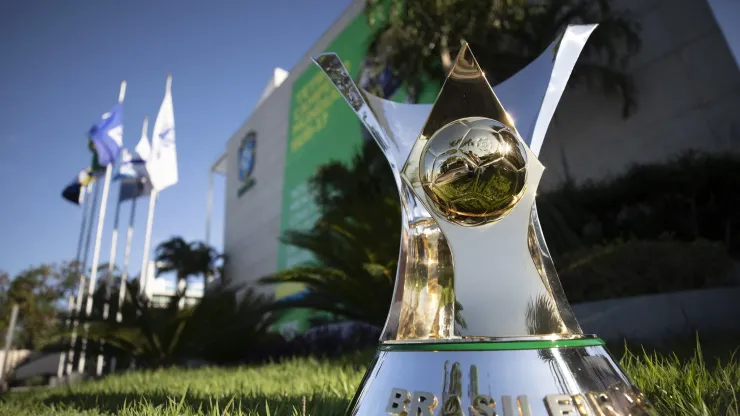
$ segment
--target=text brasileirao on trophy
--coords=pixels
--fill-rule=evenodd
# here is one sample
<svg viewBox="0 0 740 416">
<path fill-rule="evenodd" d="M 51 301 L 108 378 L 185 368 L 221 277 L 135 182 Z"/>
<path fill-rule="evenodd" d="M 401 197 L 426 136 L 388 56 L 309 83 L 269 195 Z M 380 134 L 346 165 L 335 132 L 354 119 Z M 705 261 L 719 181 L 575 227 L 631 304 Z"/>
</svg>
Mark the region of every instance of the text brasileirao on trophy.
<svg viewBox="0 0 740 416">
<path fill-rule="evenodd" d="M 467 44 L 463 46 L 433 106 L 386 101 L 358 88 L 337 55 L 328 52 L 313 58 L 379 144 L 394 174 L 402 206 L 402 238 L 394 293 L 378 352 L 347 412 L 351 415 L 502 415 L 506 416 L 551 415 L 649 415 L 653 411 L 595 335 L 584 335 L 565 297 L 542 234 L 534 198 L 544 167 L 537 158 L 545 133 L 577 59 L 595 25 L 573 25 L 539 57 L 514 76 L 492 89 Z"/>
</svg>

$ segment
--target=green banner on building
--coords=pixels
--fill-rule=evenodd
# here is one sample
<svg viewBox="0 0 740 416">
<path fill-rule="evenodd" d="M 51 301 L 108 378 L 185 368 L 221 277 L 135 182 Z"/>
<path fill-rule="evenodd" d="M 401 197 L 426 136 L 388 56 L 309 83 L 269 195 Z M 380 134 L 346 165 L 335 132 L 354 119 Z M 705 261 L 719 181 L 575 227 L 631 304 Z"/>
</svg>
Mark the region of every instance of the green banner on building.
<svg viewBox="0 0 740 416">
<path fill-rule="evenodd" d="M 319 167 L 332 160 L 349 161 L 362 141 L 360 122 L 322 72 L 315 65 L 310 65 L 293 83 L 289 123 L 289 130 L 285 166 L 282 206 L 281 234 L 288 230 L 306 230 L 314 225 L 319 215 L 308 182 Z M 369 41 L 370 29 L 364 15 L 360 15 L 334 39 L 327 49 L 338 54 L 353 77 L 357 75 Z M 278 253 L 278 270 L 282 270 L 313 260 L 311 253 L 282 243 Z M 295 311 L 285 314 L 281 322 L 282 327 L 300 332 L 307 328 L 308 311 Z M 276 288 L 276 298 L 281 298 L 295 293 L 303 289 L 299 284 L 283 284 Z"/>
<path fill-rule="evenodd" d="M 314 225 L 319 216 L 308 181 L 321 166 L 331 161 L 349 163 L 363 141 L 363 127 L 356 116 L 326 77 L 314 64 L 297 77 L 292 87 L 288 140 L 286 153 L 282 204 L 281 235 L 288 230 L 308 230 Z M 325 49 L 338 55 L 353 78 L 365 89 L 364 80 L 371 78 L 363 67 L 372 32 L 365 15 L 360 13 Z M 283 270 L 313 260 L 312 253 L 281 243 L 278 254 L 278 270 Z M 308 328 L 309 311 L 294 310 L 285 314 L 278 325 L 284 330 L 301 332 Z M 373 81 L 376 87 L 380 83 L 385 93 L 395 101 L 405 101 L 406 94 L 389 80 L 389 70 L 384 74 L 375 74 Z M 277 287 L 275 295 L 278 299 L 300 292 L 304 288 L 298 284 L 284 284 Z M 432 87 L 432 96 L 425 94 L 425 100 L 434 99 L 437 91 Z"/>
</svg>

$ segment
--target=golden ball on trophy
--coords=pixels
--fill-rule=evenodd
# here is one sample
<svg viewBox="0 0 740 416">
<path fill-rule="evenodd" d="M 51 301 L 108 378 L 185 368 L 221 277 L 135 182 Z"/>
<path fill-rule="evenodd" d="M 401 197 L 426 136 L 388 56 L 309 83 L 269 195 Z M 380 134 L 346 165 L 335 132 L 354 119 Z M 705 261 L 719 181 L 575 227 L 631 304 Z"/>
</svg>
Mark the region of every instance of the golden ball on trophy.
<svg viewBox="0 0 740 416">
<path fill-rule="evenodd" d="M 438 130 L 430 139 L 423 150 L 419 169 L 423 189 L 437 210 L 450 221 L 462 225 L 474 226 L 493 222 L 501 218 L 513 208 L 523 195 L 526 181 L 526 153 L 515 131 L 502 123 L 488 118 L 478 117 L 470 117 L 451 122 Z"/>
</svg>

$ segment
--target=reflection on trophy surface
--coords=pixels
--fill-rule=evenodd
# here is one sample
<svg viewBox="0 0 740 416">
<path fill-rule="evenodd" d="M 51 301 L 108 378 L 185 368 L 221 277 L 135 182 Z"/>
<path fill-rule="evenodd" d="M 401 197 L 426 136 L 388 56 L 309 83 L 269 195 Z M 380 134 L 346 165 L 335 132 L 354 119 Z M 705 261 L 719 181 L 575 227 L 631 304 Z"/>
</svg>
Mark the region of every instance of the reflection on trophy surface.
<svg viewBox="0 0 740 416">
<path fill-rule="evenodd" d="M 402 239 L 395 290 L 378 353 L 347 413 L 353 415 L 577 415 L 651 415 L 650 407 L 605 349 L 599 337 L 583 334 L 563 293 L 539 223 L 535 201 L 537 187 L 545 169 L 530 145 L 541 142 L 569 74 L 594 25 L 569 27 L 566 33 L 525 70 L 551 80 L 544 90 L 533 90 L 518 74 L 492 90 L 468 46 L 464 45 L 433 106 L 393 103 L 357 88 L 337 56 L 328 52 L 314 59 L 346 100 L 383 151 L 393 171 L 402 204 Z M 532 126 L 523 138 L 514 121 L 517 114 L 530 114 L 531 119 L 518 119 L 519 125 Z M 529 100 L 517 100 L 517 94 L 528 95 Z M 502 101 L 495 91 L 502 91 Z"/>
<path fill-rule="evenodd" d="M 433 205 L 448 221 L 462 225 L 481 225 L 495 221 L 510 211 L 523 195 L 526 175 L 526 156 L 521 143 L 517 140 L 515 132 L 495 120 L 477 117 L 455 120 L 436 132 L 430 139 L 423 152 L 420 173 L 423 189 Z"/>
</svg>

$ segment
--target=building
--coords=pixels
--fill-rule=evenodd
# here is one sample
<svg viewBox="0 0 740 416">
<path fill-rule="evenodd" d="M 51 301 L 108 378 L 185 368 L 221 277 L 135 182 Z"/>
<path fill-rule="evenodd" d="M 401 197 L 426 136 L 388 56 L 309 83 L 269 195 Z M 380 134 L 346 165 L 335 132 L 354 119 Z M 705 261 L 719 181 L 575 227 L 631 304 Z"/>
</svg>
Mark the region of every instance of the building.
<svg viewBox="0 0 740 416">
<path fill-rule="evenodd" d="M 642 25 L 643 48 L 630 67 L 639 91 L 638 110 L 631 118 L 622 119 L 620 102 L 584 88 L 569 89 L 564 95 L 544 143 L 540 157 L 547 169 L 541 185 L 545 189 L 557 186 L 568 174 L 578 181 L 600 178 L 623 171 L 631 164 L 664 160 L 687 148 L 715 151 L 737 150 L 740 145 L 740 73 L 738 69 L 738 31 L 730 25 L 740 20 L 740 5 L 727 0 L 621 0 L 621 7 L 629 8 Z M 371 30 L 362 11 L 365 2 L 358 0 L 331 26 L 289 73 L 278 69 L 254 111 L 228 141 L 225 153 L 214 163 L 211 173 L 223 174 L 226 180 L 224 249 L 229 258 L 225 272 L 231 280 L 243 283 L 311 259 L 308 254 L 280 244 L 277 239 L 285 230 L 309 227 L 318 216 L 305 184 L 316 168 L 330 160 L 348 160 L 362 140 L 360 123 L 331 85 L 310 61 L 310 56 L 326 51 L 336 52 L 362 87 L 363 79 L 362 66 Z M 287 285 L 275 289 L 277 298 L 293 294 L 301 288 Z M 291 318 L 295 328 L 301 329 L 301 317 Z"/>
</svg>

